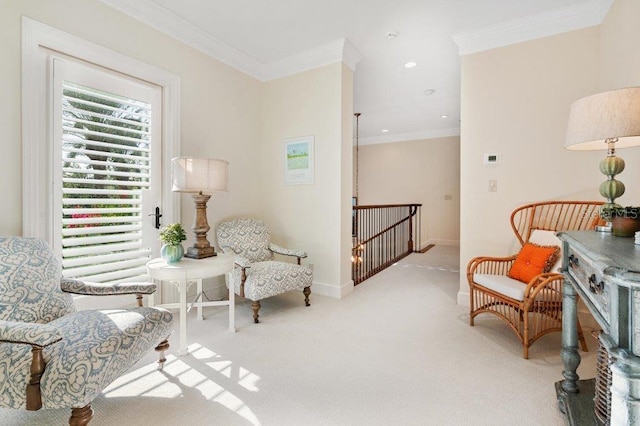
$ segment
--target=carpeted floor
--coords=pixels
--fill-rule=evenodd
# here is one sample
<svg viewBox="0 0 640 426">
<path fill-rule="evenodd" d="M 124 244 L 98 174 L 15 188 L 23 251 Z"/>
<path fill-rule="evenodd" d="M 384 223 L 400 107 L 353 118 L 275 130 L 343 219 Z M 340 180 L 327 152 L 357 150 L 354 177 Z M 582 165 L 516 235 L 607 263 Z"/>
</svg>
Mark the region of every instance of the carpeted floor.
<svg viewBox="0 0 640 426">
<path fill-rule="evenodd" d="M 437 246 L 422 254 L 414 254 L 356 287 L 353 293 L 341 301 L 312 294 L 312 307 L 304 307 L 303 294 L 296 292 L 269 299 L 262 304 L 260 324 L 252 324 L 250 302 L 240 299 L 236 314 L 237 333 L 229 333 L 225 308 L 205 308 L 205 321 L 195 320 L 195 311 L 189 314 L 189 356 L 176 356 L 177 330 L 164 372 L 155 371 L 155 354 L 149 354 L 127 374 L 112 384 L 94 403 L 95 415 L 90 425 L 306 425 L 564 425 L 556 405 L 554 383 L 561 379 L 560 333 L 549 334 L 532 346 L 529 360 L 522 359 L 520 342 L 506 325 L 488 314 L 477 318 L 475 328 L 468 325 L 468 308 L 456 305 L 459 277 L 457 247 Z M 0 425 L 66 425 L 71 410 L 47 410 L 33 413 L 0 409 Z M 595 376 L 595 342 L 586 329 L 590 353 L 581 353 L 583 360 L 578 372 L 583 379 Z"/>
</svg>

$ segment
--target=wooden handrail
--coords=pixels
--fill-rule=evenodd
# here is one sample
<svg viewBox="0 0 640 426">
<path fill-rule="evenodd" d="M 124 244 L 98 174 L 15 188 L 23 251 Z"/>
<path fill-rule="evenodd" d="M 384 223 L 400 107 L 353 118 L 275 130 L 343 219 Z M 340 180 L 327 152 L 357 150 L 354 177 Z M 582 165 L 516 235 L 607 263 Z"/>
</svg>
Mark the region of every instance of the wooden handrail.
<svg viewBox="0 0 640 426">
<path fill-rule="evenodd" d="M 419 244 L 420 212 L 421 204 L 387 204 L 377 205 L 353 206 L 353 216 L 352 277 L 356 285 L 381 271 L 416 250 L 414 239 Z"/>
</svg>

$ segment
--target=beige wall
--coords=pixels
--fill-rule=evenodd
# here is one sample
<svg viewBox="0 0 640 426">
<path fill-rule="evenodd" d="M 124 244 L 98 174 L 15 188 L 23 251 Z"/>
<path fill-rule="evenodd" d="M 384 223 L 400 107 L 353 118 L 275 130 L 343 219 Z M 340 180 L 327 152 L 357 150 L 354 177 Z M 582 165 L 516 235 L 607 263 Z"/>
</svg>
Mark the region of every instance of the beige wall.
<svg viewBox="0 0 640 426">
<path fill-rule="evenodd" d="M 350 258 L 350 250 L 345 251 L 345 239 L 348 247 L 349 233 L 343 234 L 344 222 L 350 223 L 350 216 L 345 213 L 345 206 L 350 207 L 349 193 L 345 196 L 343 178 L 344 164 L 350 165 L 351 159 L 350 154 L 345 155 L 343 148 L 345 135 L 351 132 L 351 120 L 345 122 L 344 115 L 352 114 L 352 72 L 342 64 L 333 64 L 316 69 L 265 83 L 264 87 L 262 125 L 262 143 L 260 149 L 262 161 L 259 184 L 263 215 L 268 222 L 273 234 L 279 236 L 279 244 L 308 251 L 309 257 L 308 262 L 315 265 L 314 292 L 340 298 L 351 290 L 350 277 L 345 274 L 345 261 Z M 283 185 L 284 156 L 283 151 L 283 139 L 314 135 L 315 176 L 313 185 Z M 350 184 L 350 167 L 346 178 Z M 350 138 L 345 142 L 351 144 Z"/>
<path fill-rule="evenodd" d="M 21 159 L 21 16 L 25 16 L 175 74 L 181 79 L 181 154 L 221 158 L 229 161 L 229 192 L 212 198 L 208 205 L 209 240 L 215 244 L 214 228 L 220 220 L 240 216 L 263 217 L 269 222 L 275 239 L 282 244 L 306 249 L 317 270 L 315 292 L 340 297 L 352 289 L 349 266 L 350 251 L 351 123 L 353 82 L 352 70 L 340 63 L 266 83 L 262 83 L 95 0 L 21 0 L 2 3 L 0 18 L 0 46 L 3 56 L 0 66 L 3 102 L 0 106 L 0 118 L 3 130 L 2 146 L 4 155 L 0 158 L 0 178 L 4 182 L 0 194 L 8 208 L 0 209 L 0 235 L 18 235 L 22 234 Z M 282 139 L 302 135 L 315 135 L 315 185 L 283 186 Z M 193 201 L 187 196 L 181 196 L 182 223 L 190 228 L 194 215 Z"/>
<path fill-rule="evenodd" d="M 514 206 L 531 201 L 551 199 L 603 199 L 596 190 L 605 177 L 598 171 L 598 163 L 605 155 L 604 151 L 585 152 L 563 150 L 569 108 L 572 102 L 582 97 L 610 89 L 640 85 L 640 53 L 637 48 L 640 30 L 635 18 L 640 15 L 640 2 L 633 0 L 616 0 L 602 24 L 598 26 L 462 57 L 461 216 L 461 269 L 463 273 L 469 258 L 478 255 L 505 255 L 513 252 L 517 245 L 508 224 L 509 215 Z M 639 205 L 640 198 L 640 147 L 618 150 L 618 155 L 625 159 L 628 168 L 618 177 L 627 186 L 626 193 L 616 201 L 623 205 Z M 503 155 L 503 164 L 495 169 L 481 167 L 481 154 L 490 150 L 500 151 Z M 468 285 L 462 272 L 458 302 L 468 305 Z M 487 179 L 498 179 L 498 193 L 487 193 Z"/>
<path fill-rule="evenodd" d="M 18 235 L 22 234 L 21 159 L 21 15 L 25 16 L 150 64 L 179 76 L 181 80 L 181 132 L 182 154 L 226 158 L 230 163 L 229 193 L 209 202 L 209 222 L 212 227 L 222 217 L 239 212 L 255 213 L 260 208 L 255 197 L 253 183 L 257 178 L 256 166 L 260 158 L 252 148 L 259 137 L 259 126 L 250 124 L 259 122 L 261 86 L 260 82 L 227 66 L 212 58 L 138 22 L 95 0 L 3 1 L 0 17 L 0 49 L 3 53 L 0 69 L 3 102 L 0 106 L 0 118 L 3 130 L 2 146 L 3 154 L 0 158 L 0 180 L 13 183 L 2 185 L 1 195 L 8 208 L 0 209 L 0 235 Z M 183 222 L 189 226 L 193 218 L 192 202 L 189 197 L 183 196 Z"/>
<path fill-rule="evenodd" d="M 461 269 L 459 303 L 468 305 L 468 286 L 464 272 L 469 259 L 479 255 L 508 255 L 518 248 L 509 224 L 510 213 L 517 206 L 539 200 L 566 199 L 600 199 L 597 188 L 603 178 L 598 169 L 598 163 L 603 154 L 599 152 L 574 152 L 564 150 L 564 144 L 569 108 L 574 100 L 596 92 L 598 88 L 599 42 L 599 27 L 580 30 L 462 57 L 461 168 L 461 241 L 460 264 Z M 484 167 L 482 154 L 495 152 L 501 154 L 501 164 L 496 167 Z M 497 192 L 488 192 L 488 180 L 497 180 Z"/>
<path fill-rule="evenodd" d="M 377 204 L 398 204 L 421 203 L 421 245 L 434 244 L 451 244 L 455 245 L 459 244 L 460 202 L 460 139 L 456 137 L 441 138 L 403 142 L 368 145 L 359 145 L 359 168 L 358 201 L 360 205 Z"/>
<path fill-rule="evenodd" d="M 640 26 L 637 19 L 640 15 L 640 1 L 634 0 L 616 0 L 600 27 L 600 47 L 601 55 L 600 60 L 599 91 L 635 86 L 640 86 L 640 50 L 638 50 L 638 40 L 640 40 Z M 627 149 L 618 150 L 616 154 L 625 160 L 626 169 L 616 178 L 626 184 L 626 193 L 617 201 L 622 205 L 640 205 L 640 146 Z"/>
<path fill-rule="evenodd" d="M 600 71 L 600 90 L 605 90 L 633 86 L 640 86 L 640 53 L 638 49 L 638 40 L 640 40 L 640 26 L 637 19 L 640 15 L 640 2 L 636 0 L 615 0 L 608 14 L 600 27 L 600 46 L 601 54 L 599 67 Z M 640 148 L 634 148 L 629 150 L 620 151 L 620 155 L 626 158 L 633 152 L 640 155 Z M 628 165 L 635 170 L 639 169 L 637 161 Z M 635 200 L 636 204 L 640 204 L 639 195 Z M 640 188 L 637 184 L 632 186 Z M 626 170 L 625 175 L 630 171 Z"/>
</svg>

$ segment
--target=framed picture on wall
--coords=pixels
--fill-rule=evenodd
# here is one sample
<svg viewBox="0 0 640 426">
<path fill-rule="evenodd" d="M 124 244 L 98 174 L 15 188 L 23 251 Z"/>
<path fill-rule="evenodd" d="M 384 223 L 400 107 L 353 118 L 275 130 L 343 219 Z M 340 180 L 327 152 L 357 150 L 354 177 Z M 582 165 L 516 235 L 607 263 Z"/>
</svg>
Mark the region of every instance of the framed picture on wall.
<svg viewBox="0 0 640 426">
<path fill-rule="evenodd" d="M 314 136 L 304 136 L 304 137 L 285 139 L 284 141 L 284 185 L 310 184 L 314 183 Z"/>
</svg>

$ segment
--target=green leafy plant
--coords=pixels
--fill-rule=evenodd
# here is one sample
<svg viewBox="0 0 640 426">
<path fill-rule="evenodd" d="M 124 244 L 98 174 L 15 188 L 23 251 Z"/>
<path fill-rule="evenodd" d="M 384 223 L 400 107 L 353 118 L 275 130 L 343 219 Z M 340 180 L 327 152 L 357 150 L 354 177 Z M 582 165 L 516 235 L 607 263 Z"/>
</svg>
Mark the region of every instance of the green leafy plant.
<svg viewBox="0 0 640 426">
<path fill-rule="evenodd" d="M 167 227 L 162 228 L 159 234 L 159 240 L 168 245 L 177 245 L 186 239 L 186 235 L 184 229 L 180 223 L 174 223 L 166 226 Z"/>
</svg>

